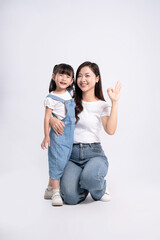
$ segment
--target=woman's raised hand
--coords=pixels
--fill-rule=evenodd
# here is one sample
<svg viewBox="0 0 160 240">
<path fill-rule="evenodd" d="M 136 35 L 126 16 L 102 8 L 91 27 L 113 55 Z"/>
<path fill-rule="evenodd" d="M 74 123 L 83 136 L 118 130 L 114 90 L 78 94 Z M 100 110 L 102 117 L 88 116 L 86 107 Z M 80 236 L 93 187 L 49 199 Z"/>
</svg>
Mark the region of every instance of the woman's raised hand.
<svg viewBox="0 0 160 240">
<path fill-rule="evenodd" d="M 50 120 L 50 124 L 53 129 L 57 135 L 57 137 L 60 133 L 62 135 L 64 131 L 64 127 L 65 127 L 64 123 L 60 120 L 54 117 L 51 117 Z"/>
<path fill-rule="evenodd" d="M 107 91 L 108 95 L 112 102 L 113 101 L 118 101 L 120 97 L 121 90 L 122 86 L 120 82 L 118 81 L 116 84 L 115 89 L 111 88 L 108 88 Z"/>
</svg>

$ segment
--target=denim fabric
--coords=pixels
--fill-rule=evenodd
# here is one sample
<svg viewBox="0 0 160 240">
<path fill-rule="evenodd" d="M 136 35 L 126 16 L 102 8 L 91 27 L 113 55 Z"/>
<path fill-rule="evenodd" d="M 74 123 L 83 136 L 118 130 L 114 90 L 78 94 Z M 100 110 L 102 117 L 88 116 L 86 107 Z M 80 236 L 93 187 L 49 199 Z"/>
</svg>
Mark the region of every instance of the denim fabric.
<svg viewBox="0 0 160 240">
<path fill-rule="evenodd" d="M 108 169 L 108 161 L 105 155 L 100 143 L 83 144 L 74 144 L 73 147 L 70 159 L 67 164 L 65 168 L 64 173 L 61 179 L 61 194 L 63 199 L 65 203 L 70 204 L 76 204 L 84 200 L 87 196 L 89 192 L 94 200 L 98 200 L 104 195 L 106 188 L 106 180 L 103 178 L 106 176 Z"/>
<path fill-rule="evenodd" d="M 64 133 L 61 135 L 57 136 L 53 129 L 51 127 L 50 134 L 50 146 L 48 149 L 49 171 L 50 180 L 51 179 L 61 180 L 60 179 L 63 173 L 65 167 L 70 157 L 72 151 L 73 143 L 74 132 L 75 122 L 75 108 L 74 99 L 68 100 L 64 100 L 56 96 L 50 94 L 46 97 L 51 97 L 51 98 L 62 102 L 66 105 L 67 112 L 66 116 L 62 121 L 65 125 L 64 129 Z M 52 116 L 56 117 L 53 113 Z"/>
</svg>

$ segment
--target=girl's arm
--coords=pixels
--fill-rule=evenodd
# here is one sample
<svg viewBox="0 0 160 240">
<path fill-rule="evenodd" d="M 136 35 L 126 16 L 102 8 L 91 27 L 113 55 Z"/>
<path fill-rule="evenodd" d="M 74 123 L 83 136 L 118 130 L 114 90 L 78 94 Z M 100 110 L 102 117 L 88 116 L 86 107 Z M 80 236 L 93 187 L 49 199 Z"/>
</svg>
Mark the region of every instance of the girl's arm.
<svg viewBox="0 0 160 240">
<path fill-rule="evenodd" d="M 109 135 L 113 135 L 115 133 L 117 126 L 118 110 L 118 103 L 120 96 L 121 89 L 122 87 L 119 81 L 118 81 L 115 87 L 115 89 L 111 88 L 108 89 L 107 92 L 112 102 L 112 105 L 111 112 L 110 116 L 106 116 L 102 117 L 102 122 L 104 129 Z"/>
<path fill-rule="evenodd" d="M 51 117 L 52 111 L 53 110 L 47 107 L 46 108 L 45 112 L 44 125 L 44 134 L 45 136 L 41 145 L 42 149 L 48 148 L 47 147 L 47 143 L 49 147 L 50 146 L 50 142 L 49 131 L 49 122 Z"/>
</svg>

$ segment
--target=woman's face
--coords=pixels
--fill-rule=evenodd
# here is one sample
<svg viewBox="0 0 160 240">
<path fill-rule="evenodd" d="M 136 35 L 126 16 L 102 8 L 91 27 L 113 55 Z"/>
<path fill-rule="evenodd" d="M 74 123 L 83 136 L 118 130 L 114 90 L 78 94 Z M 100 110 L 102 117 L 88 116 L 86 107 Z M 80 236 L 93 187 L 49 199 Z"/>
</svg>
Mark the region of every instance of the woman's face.
<svg viewBox="0 0 160 240">
<path fill-rule="evenodd" d="M 98 82 L 99 78 L 99 75 L 97 78 L 96 76 L 92 70 L 87 66 L 86 66 L 82 68 L 79 73 L 77 77 L 77 84 L 80 89 L 84 92 L 91 91 L 89 90 L 94 90 L 96 82 Z"/>
</svg>

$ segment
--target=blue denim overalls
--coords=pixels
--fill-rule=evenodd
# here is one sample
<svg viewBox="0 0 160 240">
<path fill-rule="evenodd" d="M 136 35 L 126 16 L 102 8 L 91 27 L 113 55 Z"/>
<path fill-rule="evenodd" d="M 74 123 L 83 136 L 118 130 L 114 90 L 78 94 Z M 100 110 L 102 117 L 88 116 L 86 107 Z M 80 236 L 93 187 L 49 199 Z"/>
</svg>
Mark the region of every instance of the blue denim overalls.
<svg viewBox="0 0 160 240">
<path fill-rule="evenodd" d="M 65 167 L 70 157 L 72 151 L 74 134 L 75 122 L 75 107 L 74 100 L 73 98 L 69 100 L 65 100 L 61 98 L 51 94 L 50 94 L 46 97 L 49 97 L 55 100 L 62 101 L 60 102 L 64 103 L 67 111 L 66 116 L 65 118 L 61 120 L 64 124 L 65 125 L 63 134 L 57 136 L 53 129 L 51 127 L 50 134 L 50 147 L 48 147 L 48 151 L 49 169 L 49 173 L 50 179 L 53 179 L 60 180 L 61 177 L 63 173 Z M 57 117 L 52 113 L 53 117 Z"/>
</svg>

